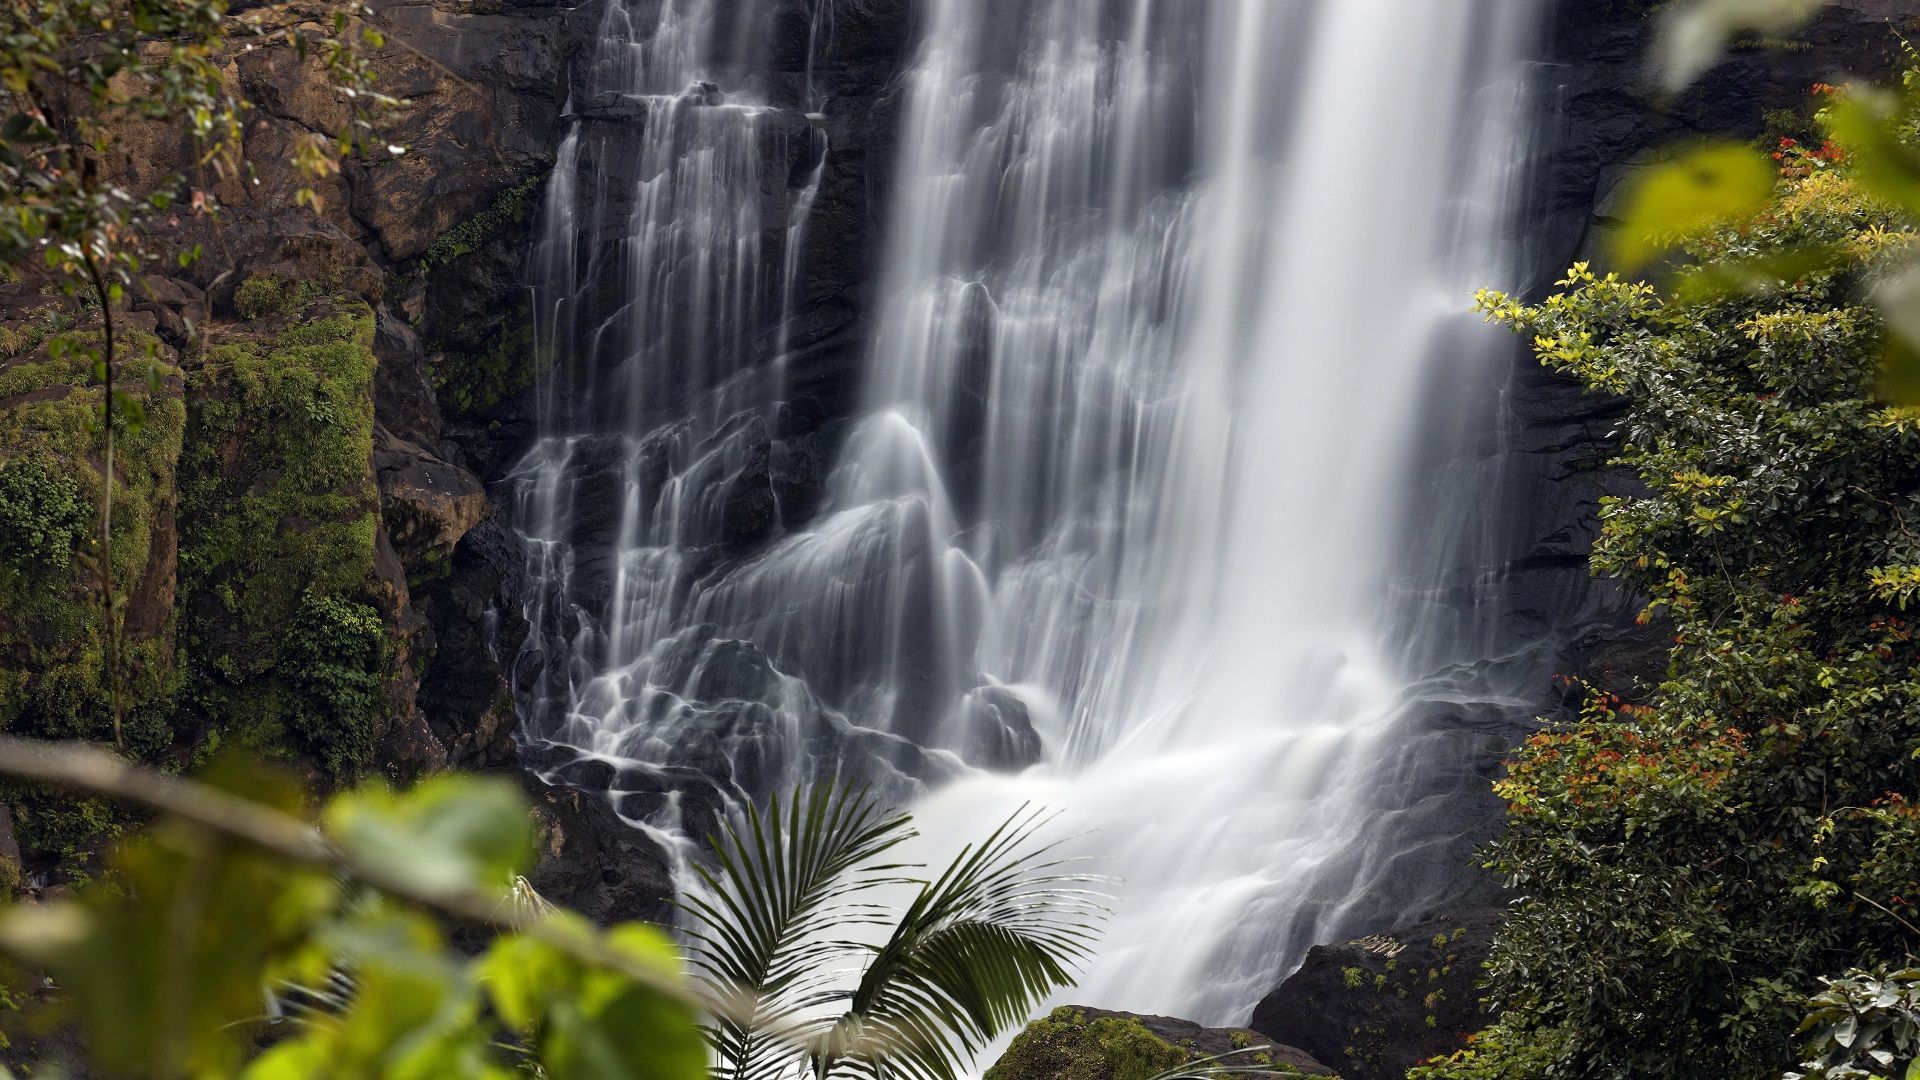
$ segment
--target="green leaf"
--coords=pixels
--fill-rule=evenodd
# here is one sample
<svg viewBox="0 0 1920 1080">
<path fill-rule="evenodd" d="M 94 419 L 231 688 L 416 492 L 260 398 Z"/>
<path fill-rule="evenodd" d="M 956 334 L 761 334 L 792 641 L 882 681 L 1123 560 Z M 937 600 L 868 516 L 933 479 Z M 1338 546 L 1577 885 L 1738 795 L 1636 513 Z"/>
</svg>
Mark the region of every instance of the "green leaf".
<svg viewBox="0 0 1920 1080">
<path fill-rule="evenodd" d="M 1828 0 L 1694 0 L 1674 6 L 1665 14 L 1656 51 L 1656 67 L 1662 87 L 1670 93 L 1679 93 L 1715 64 L 1729 42 L 1740 33 L 1781 34 L 1790 32 L 1809 20 Z"/>
<path fill-rule="evenodd" d="M 117 887 L 89 889 L 79 900 L 41 907 L 19 907 L 0 917 L 0 947 L 53 974 L 70 998 L 87 1033 L 94 1064 L 107 1075 L 232 1075 L 251 1041 L 244 1021 L 262 1015 L 262 990 L 275 967 L 288 958 L 337 901 L 338 888 L 332 877 L 220 839 L 185 823 L 168 821 L 119 846 L 110 857 Z M 262 782 L 272 771 L 261 769 L 249 780 L 229 776 L 241 790 L 263 791 L 281 805 L 290 786 Z"/>
<path fill-rule="evenodd" d="M 686 1006 L 609 969 L 588 965 L 545 941 L 517 935 L 498 940 L 479 964 L 479 974 L 497 1013 L 536 1050 L 545 1072 L 555 1080 L 705 1080 L 709 1053 L 693 1014 Z M 652 927 L 632 923 L 615 929 L 602 938 L 603 944 L 629 962 L 673 976 L 680 971 L 676 952 L 664 934 Z M 575 915 L 551 915 L 549 926 L 590 939 L 594 931 Z"/>
<path fill-rule="evenodd" d="M 314 1023 L 302 1037 L 278 1045 L 248 1068 L 247 1080 L 307 1080 L 314 1077 L 350 1076 L 400 1080 L 436 1080 L 442 1076 L 505 1080 L 513 1074 L 494 1061 L 488 1027 L 480 1024 L 480 996 L 467 967 L 448 954 L 442 934 L 427 916 L 374 909 L 323 934 L 324 944 L 352 975 L 353 994 L 345 1012 L 336 1022 Z"/>
<path fill-rule="evenodd" d="M 445 894 L 505 888 L 525 866 L 531 854 L 532 826 L 525 802 L 514 784 L 504 779 L 446 775 L 429 778 L 404 795 L 376 785 L 336 798 L 325 815 L 328 832 L 348 858 L 428 893 Z"/>
<path fill-rule="evenodd" d="M 821 986 L 821 974 L 851 967 L 858 950 L 844 940 L 848 922 L 872 922 L 856 908 L 862 895 L 882 886 L 901 884 L 896 866 L 878 865 L 879 858 L 912 835 L 906 816 L 891 812 L 869 791 L 821 785 L 773 799 L 766 811 L 748 806 L 742 828 L 727 824 L 722 835 L 712 838 L 716 870 L 695 866 L 706 888 L 679 901 L 688 918 L 689 965 L 715 996 L 748 995 L 752 1000 L 752 1024 L 722 1018 L 708 1032 L 726 1076 L 745 1080 L 786 1073 L 794 1053 L 791 1043 L 769 1037 L 773 1031 L 798 1036 L 821 1024 L 804 1020 Z"/>
<path fill-rule="evenodd" d="M 1688 269 L 1674 280 L 1673 295 L 1676 303 L 1688 306 L 1709 304 L 1737 297 L 1753 297 L 1770 295 L 1801 281 L 1830 274 L 1846 266 L 1853 256 L 1839 245 L 1811 244 L 1746 259 L 1717 261 Z"/>
<path fill-rule="evenodd" d="M 1920 213 L 1920 151 L 1908 144 L 1901 131 L 1903 106 L 1898 94 L 1857 88 L 1827 110 L 1826 125 L 1831 137 L 1846 149 L 1856 177 L 1869 192 L 1912 213 Z"/>
<path fill-rule="evenodd" d="M 1769 159 L 1752 148 L 1737 143 L 1709 143 L 1650 169 L 1634 181 L 1627 197 L 1625 218 L 1614 245 L 1614 259 L 1623 271 L 1634 271 L 1683 241 L 1756 215 L 1770 205 L 1777 177 Z"/>
</svg>

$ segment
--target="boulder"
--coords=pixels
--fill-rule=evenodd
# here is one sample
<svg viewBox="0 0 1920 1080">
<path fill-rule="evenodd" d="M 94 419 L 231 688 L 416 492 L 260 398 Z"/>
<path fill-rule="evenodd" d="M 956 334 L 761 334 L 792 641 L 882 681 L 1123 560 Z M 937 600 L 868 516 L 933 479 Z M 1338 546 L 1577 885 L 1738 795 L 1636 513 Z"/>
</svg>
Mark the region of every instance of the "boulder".
<svg viewBox="0 0 1920 1080">
<path fill-rule="evenodd" d="M 602 796 L 570 787 L 551 786 L 529 777 L 525 782 L 534 807 L 537 859 L 529 879 L 535 890 L 549 901 L 579 913 L 601 925 L 632 921 L 670 923 L 673 888 L 667 852 L 647 834 L 622 820 Z"/>
<path fill-rule="evenodd" d="M 1484 1026 L 1488 1018 L 1477 985 L 1500 913 L 1498 908 L 1482 907 L 1418 924 L 1406 929 L 1313 948 L 1301 968 L 1258 1004 L 1248 1026 L 1273 1040 L 1299 1046 L 1339 1071 L 1346 1080 L 1402 1080 L 1410 1067 L 1430 1057 L 1447 1054 L 1463 1046 L 1468 1035 Z"/>
<path fill-rule="evenodd" d="M 1244 1064 L 1251 1070 L 1245 1076 L 1330 1076 L 1333 1072 L 1301 1049 L 1278 1044 L 1254 1031 L 1237 1028 L 1207 1028 L 1187 1020 L 1065 1005 L 1027 1026 L 985 1075 L 985 1080 L 1145 1080 L 1185 1063 L 1234 1054 L 1218 1064 Z"/>
<path fill-rule="evenodd" d="M 383 520 L 396 552 L 410 571 L 447 559 L 461 539 L 489 513 L 490 507 L 486 493 L 474 475 L 444 460 L 418 444 L 401 439 L 383 428 L 376 429 L 373 459 L 379 487 Z"/>
</svg>

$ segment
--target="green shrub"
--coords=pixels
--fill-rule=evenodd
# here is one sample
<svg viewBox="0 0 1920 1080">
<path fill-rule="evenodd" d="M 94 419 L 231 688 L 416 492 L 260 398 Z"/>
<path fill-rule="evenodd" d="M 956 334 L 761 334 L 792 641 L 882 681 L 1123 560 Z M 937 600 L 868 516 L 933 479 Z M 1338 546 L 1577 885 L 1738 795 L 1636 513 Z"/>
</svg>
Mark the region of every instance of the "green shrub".
<svg viewBox="0 0 1920 1080">
<path fill-rule="evenodd" d="M 1518 1034 L 1497 1026 L 1471 1036 L 1469 1046 L 1446 1057 L 1433 1059 L 1409 1070 L 1408 1080 L 1540 1080 L 1557 1074 L 1553 1070 L 1563 1063 L 1570 1041 L 1565 1032 L 1550 1030 L 1531 1030 Z"/>
<path fill-rule="evenodd" d="M 373 726 L 380 708 L 383 688 L 384 630 L 378 613 L 364 604 L 308 593 L 286 633 L 280 659 L 281 673 L 291 689 L 287 724 L 308 751 L 336 778 L 351 775 L 365 765 L 371 750 Z"/>
<path fill-rule="evenodd" d="M 1592 567 L 1650 601 L 1641 622 L 1668 621 L 1674 634 L 1666 677 L 1656 688 L 1591 687 L 1578 720 L 1540 732 L 1516 753 L 1496 791 L 1508 802 L 1508 829 L 1489 851 L 1489 864 L 1520 897 L 1498 933 L 1488 971 L 1493 998 L 1504 1010 L 1497 1039 L 1474 1049 L 1477 1069 L 1439 1075 L 1774 1080 L 1796 1060 L 1792 1039 L 1805 997 L 1836 966 L 1897 961 L 1913 943 L 1896 916 L 1920 874 L 1912 804 L 1920 787 L 1920 653 L 1902 611 L 1920 559 L 1920 411 L 1884 406 L 1875 394 L 1884 331 L 1878 315 L 1856 299 L 1918 239 L 1904 218 L 1839 169 L 1783 181 L 1770 212 L 1690 246 L 1699 268 L 1683 273 L 1672 295 L 1579 266 L 1538 306 L 1487 294 L 1484 309 L 1531 340 L 1541 361 L 1625 402 L 1620 460 L 1644 485 L 1636 494 L 1604 499 Z M 1692 290 L 1726 264 L 1779 260 L 1814 247 L 1835 259 L 1761 292 Z M 1552 1065 L 1529 1072 L 1505 1059 L 1536 1060 L 1549 1047 Z"/>
<path fill-rule="evenodd" d="M 1920 1073 L 1920 967 L 1908 967 L 1894 972 L 1853 970 L 1837 978 L 1822 979 L 1823 989 L 1809 1001 L 1809 1013 L 1801 1028 L 1807 1033 L 1809 1059 L 1787 1075 L 1784 1080 L 1864 1080 Z"/>
<path fill-rule="evenodd" d="M 34 456 L 0 464 L 0 563 L 24 573 L 62 572 L 69 566 L 74 549 L 85 541 L 93 512 L 77 482 L 56 470 L 44 456 Z"/>
<path fill-rule="evenodd" d="M 236 312 L 247 321 L 255 321 L 271 317 L 283 318 L 293 315 L 302 307 L 305 300 L 306 288 L 272 274 L 247 279 L 236 289 L 233 301 Z"/>
</svg>

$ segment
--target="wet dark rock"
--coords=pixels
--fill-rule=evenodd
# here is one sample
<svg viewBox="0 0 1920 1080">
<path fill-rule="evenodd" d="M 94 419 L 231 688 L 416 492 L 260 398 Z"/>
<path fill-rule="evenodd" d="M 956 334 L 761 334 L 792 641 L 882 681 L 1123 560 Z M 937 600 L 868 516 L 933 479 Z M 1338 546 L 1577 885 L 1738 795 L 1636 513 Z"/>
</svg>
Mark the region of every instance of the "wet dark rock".
<svg viewBox="0 0 1920 1080">
<path fill-rule="evenodd" d="M 685 685 L 685 697 L 699 701 L 738 700 L 774 705 L 780 701 L 780 678 L 762 649 L 750 642 L 735 640 L 722 640 L 709 643 L 702 648 Z"/>
<path fill-rule="evenodd" d="M 706 106 L 720 106 L 726 102 L 726 95 L 716 83 L 702 80 L 694 83 L 682 94 L 682 100 Z"/>
<path fill-rule="evenodd" d="M 373 461 L 381 497 L 382 516 L 391 541 L 408 570 L 418 571 L 449 559 L 455 546 L 488 514 L 491 508 L 486 494 L 473 474 L 447 462 L 416 443 L 403 440 L 382 427 L 376 427 Z"/>
<path fill-rule="evenodd" d="M 570 112 L 563 116 L 562 120 L 586 120 L 624 123 L 643 124 L 651 114 L 651 100 L 643 95 L 617 93 L 608 93 L 594 96 L 574 106 Z"/>
<path fill-rule="evenodd" d="M 554 787 L 529 778 L 526 785 L 534 807 L 537 859 L 529 879 L 535 890 L 549 901 L 575 911 L 602 925 L 639 920 L 661 923 L 671 922 L 672 873 L 667 853 L 644 832 L 623 821 L 601 795 L 570 787 Z"/>
<path fill-rule="evenodd" d="M 518 760 L 513 736 L 519 722 L 506 677 L 493 656 L 513 656 L 528 633 L 499 567 L 518 568 L 510 559 L 518 554 L 497 516 L 483 521 L 455 547 L 447 574 L 419 582 L 413 589 L 414 601 L 429 622 L 434 644 L 418 692 L 419 708 L 456 768 L 508 768 Z"/>
<path fill-rule="evenodd" d="M 1027 706 L 1015 693 L 1003 686 L 983 686 L 969 693 L 960 703 L 960 722 L 965 733 L 963 755 L 971 765 L 997 771 L 1016 771 L 1038 763 L 1042 754 L 1041 740 L 1033 727 Z"/>
<path fill-rule="evenodd" d="M 1275 1040 L 1300 1047 L 1350 1080 L 1402 1080 L 1412 1064 L 1459 1049 L 1488 1019 L 1477 984 L 1501 912 L 1491 907 L 1472 909 L 1396 931 L 1311 949 L 1302 968 L 1258 1004 L 1248 1026 Z"/>
<path fill-rule="evenodd" d="M 430 382 L 423 345 L 415 328 L 390 306 L 383 304 L 376 311 L 376 334 L 373 349 L 379 364 L 375 374 L 375 422 L 401 438 L 429 447 L 439 443 L 442 427 L 439 406 Z"/>
</svg>

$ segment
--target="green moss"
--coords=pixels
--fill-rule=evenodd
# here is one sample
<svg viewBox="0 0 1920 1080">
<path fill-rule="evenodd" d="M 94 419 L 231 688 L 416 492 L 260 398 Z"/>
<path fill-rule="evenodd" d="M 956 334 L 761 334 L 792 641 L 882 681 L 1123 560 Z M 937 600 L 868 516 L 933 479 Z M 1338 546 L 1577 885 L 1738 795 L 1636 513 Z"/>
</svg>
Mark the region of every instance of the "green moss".
<svg viewBox="0 0 1920 1080">
<path fill-rule="evenodd" d="M 106 688 L 105 614 L 99 590 L 99 546 L 95 530 L 103 485 L 100 450 L 101 393 L 91 382 L 100 338 L 96 332 L 79 331 L 47 335 L 33 352 L 0 368 L 0 463 L 0 729 L 44 737 L 104 738 L 111 725 Z M 163 606 L 176 477 L 185 420 L 178 369 L 163 358 L 158 340 L 132 332 L 122 339 L 117 385 L 131 405 L 117 414 L 112 558 L 123 654 L 123 700 L 130 712 L 164 699 L 177 684 L 171 610 Z"/>
<path fill-rule="evenodd" d="M 1192 1047 L 1176 1046 L 1156 1035 L 1137 1020 L 1127 1017 L 1101 1017 L 1089 1019 L 1082 1010 L 1063 1006 L 1027 1026 L 985 1076 L 985 1080 L 1146 1080 L 1195 1060 L 1198 1054 Z M 1263 1075 L 1297 1075 L 1297 1070 L 1273 1063 L 1269 1053 L 1251 1053 L 1233 1060 L 1263 1070 Z M 1254 1044 L 1245 1033 L 1234 1032 L 1228 1039 L 1235 1048 L 1248 1049 Z"/>
<path fill-rule="evenodd" d="M 1028 1026 L 986 1074 L 986 1080 L 1145 1080 L 1187 1062 L 1190 1055 L 1156 1036 L 1136 1020 L 1108 1016 L 1089 1021 L 1081 1011 L 1064 1006 Z"/>
<path fill-rule="evenodd" d="M 373 316 L 364 304 L 321 305 L 322 312 L 276 334 L 215 344 L 188 382 L 192 407 L 181 474 L 182 534 L 180 565 L 192 678 L 191 703 L 209 725 L 258 753 L 286 753 L 285 723 L 303 707 L 299 692 L 276 672 L 289 627 L 294 625 L 308 596 L 343 597 L 365 593 L 371 587 L 379 506 L 370 467 L 372 439 Z"/>
<path fill-rule="evenodd" d="M 435 239 L 420 257 L 418 265 L 421 272 L 427 273 L 456 261 L 478 249 L 488 237 L 507 225 L 523 221 L 533 207 L 535 195 L 546 174 L 536 174 L 500 192 L 488 207 Z"/>
<path fill-rule="evenodd" d="M 494 336 L 479 351 L 434 350 L 430 374 L 440 403 L 449 416 L 470 416 L 490 411 L 531 385 L 549 360 L 535 345 L 530 310 L 521 305 Z"/>
<path fill-rule="evenodd" d="M 285 318 L 298 312 L 310 299 L 310 286 L 294 283 L 273 275 L 263 275 L 247 279 L 236 289 L 233 302 L 235 310 L 245 319 L 253 321 L 271 318 Z"/>
</svg>

